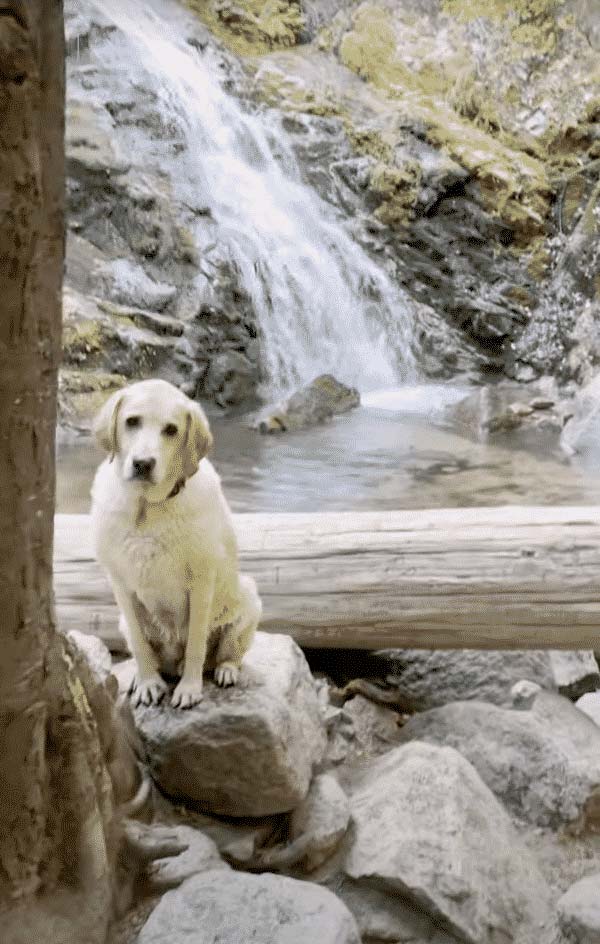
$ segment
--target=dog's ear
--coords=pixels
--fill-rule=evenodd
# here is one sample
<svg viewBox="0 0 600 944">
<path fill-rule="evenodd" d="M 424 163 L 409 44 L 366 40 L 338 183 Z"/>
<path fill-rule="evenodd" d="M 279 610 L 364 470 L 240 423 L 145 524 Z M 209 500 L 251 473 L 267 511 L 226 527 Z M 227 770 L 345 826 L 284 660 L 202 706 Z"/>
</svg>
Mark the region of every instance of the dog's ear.
<svg viewBox="0 0 600 944">
<path fill-rule="evenodd" d="M 213 443 L 213 439 L 206 416 L 199 404 L 190 401 L 187 415 L 183 459 L 183 475 L 188 478 L 195 474 L 202 458 L 207 455 Z"/>
<path fill-rule="evenodd" d="M 119 414 L 125 395 L 125 390 L 119 390 L 110 396 L 97 415 L 94 422 L 93 431 L 99 445 L 109 454 L 111 462 L 118 450 L 117 427 Z"/>
</svg>

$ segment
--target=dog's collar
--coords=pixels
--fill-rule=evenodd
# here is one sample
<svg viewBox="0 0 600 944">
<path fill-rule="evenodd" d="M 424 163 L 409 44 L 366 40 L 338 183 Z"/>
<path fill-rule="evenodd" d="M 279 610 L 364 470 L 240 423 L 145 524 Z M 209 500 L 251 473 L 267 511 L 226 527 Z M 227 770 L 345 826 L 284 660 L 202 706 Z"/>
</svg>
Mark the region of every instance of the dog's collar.
<svg viewBox="0 0 600 944">
<path fill-rule="evenodd" d="M 175 497 L 184 487 L 186 483 L 186 479 L 181 477 L 175 484 L 171 492 L 167 495 L 165 501 Z"/>
</svg>

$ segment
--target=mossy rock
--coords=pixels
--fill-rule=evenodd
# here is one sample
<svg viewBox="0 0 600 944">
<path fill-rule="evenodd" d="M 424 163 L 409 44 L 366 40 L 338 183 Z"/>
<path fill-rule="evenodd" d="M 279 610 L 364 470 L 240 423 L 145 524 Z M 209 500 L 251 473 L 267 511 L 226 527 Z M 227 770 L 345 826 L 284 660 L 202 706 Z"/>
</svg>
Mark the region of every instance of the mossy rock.
<svg viewBox="0 0 600 944">
<path fill-rule="evenodd" d="M 300 5 L 296 0 L 187 0 L 188 6 L 197 14 L 216 37 L 222 41 L 238 55 L 251 56 L 263 54 L 275 48 L 282 48 L 296 45 L 304 28 L 305 22 Z"/>
</svg>

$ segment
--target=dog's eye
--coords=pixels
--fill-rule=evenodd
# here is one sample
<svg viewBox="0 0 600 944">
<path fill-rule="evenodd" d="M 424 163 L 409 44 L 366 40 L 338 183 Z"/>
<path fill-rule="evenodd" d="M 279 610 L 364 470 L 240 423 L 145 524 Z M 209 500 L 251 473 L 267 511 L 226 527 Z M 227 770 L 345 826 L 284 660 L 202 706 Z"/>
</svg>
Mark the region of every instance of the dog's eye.
<svg viewBox="0 0 600 944">
<path fill-rule="evenodd" d="M 137 416 L 129 416 L 125 421 L 125 425 L 129 428 L 138 428 L 141 424 L 141 418 Z"/>
<path fill-rule="evenodd" d="M 168 437 L 173 437 L 177 435 L 178 429 L 175 424 L 170 423 L 166 425 L 163 429 L 163 434 Z"/>
</svg>

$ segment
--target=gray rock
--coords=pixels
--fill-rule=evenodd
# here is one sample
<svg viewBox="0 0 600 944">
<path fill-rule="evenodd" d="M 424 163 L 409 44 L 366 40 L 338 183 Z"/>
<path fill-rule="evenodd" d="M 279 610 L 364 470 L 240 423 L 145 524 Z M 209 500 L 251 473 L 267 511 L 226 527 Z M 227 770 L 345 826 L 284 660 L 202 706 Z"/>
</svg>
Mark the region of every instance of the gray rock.
<svg viewBox="0 0 600 944">
<path fill-rule="evenodd" d="M 226 406 L 240 403 L 252 396 L 255 392 L 257 381 L 257 368 L 244 353 L 234 350 L 228 350 L 221 353 L 212 358 L 207 372 L 204 379 L 204 389 L 207 395 L 212 396 L 219 405 Z"/>
<path fill-rule="evenodd" d="M 178 825 L 170 828 L 176 839 L 185 849 L 177 855 L 157 860 L 153 865 L 149 875 L 154 891 L 164 891 L 168 889 L 178 887 L 181 883 L 194 875 L 213 870 L 229 870 L 228 864 L 222 860 L 216 845 L 214 841 L 197 829 L 183 825 Z"/>
<path fill-rule="evenodd" d="M 224 853 L 229 860 L 241 867 L 261 871 L 279 871 L 294 868 L 308 873 L 314 871 L 328 859 L 337 848 L 346 833 L 350 819 L 349 803 L 346 795 L 334 777 L 329 774 L 321 774 L 313 780 L 307 797 L 291 815 L 288 830 L 288 841 L 284 844 L 270 845 L 265 848 L 260 847 L 261 834 L 243 837 L 226 846 Z M 268 842 L 272 838 L 266 834 L 265 838 Z"/>
<path fill-rule="evenodd" d="M 101 176 L 105 179 L 111 175 L 122 175 L 128 170 L 130 163 L 121 153 L 114 131 L 114 124 L 108 111 L 99 103 L 86 99 L 72 98 L 68 101 L 66 119 L 67 126 L 66 137 L 66 151 L 67 171 L 71 173 L 84 173 Z"/>
<path fill-rule="evenodd" d="M 344 704 L 343 712 L 346 719 L 349 719 L 352 725 L 352 741 L 353 751 L 359 754 L 369 756 L 376 756 L 388 750 L 399 743 L 399 715 L 395 711 L 378 704 L 361 695 L 356 695 Z"/>
<path fill-rule="evenodd" d="M 410 719 L 401 731 L 403 741 L 417 740 L 455 748 L 475 767 L 484 782 L 515 814 L 537 825 L 557 828 L 568 823 L 582 829 L 600 824 L 600 731 L 594 723 L 564 698 L 541 691 L 529 711 L 517 711 L 477 702 L 458 702 L 425 712 Z"/>
<path fill-rule="evenodd" d="M 254 420 L 256 428 L 263 433 L 274 433 L 305 428 L 322 422 L 337 414 L 344 413 L 360 405 L 360 397 L 358 391 L 343 384 L 330 375 L 326 374 L 318 377 L 309 384 L 297 391 L 287 400 L 275 408 L 269 408 Z"/>
<path fill-rule="evenodd" d="M 396 685 L 403 697 L 413 702 L 415 709 L 420 710 L 436 707 L 456 700 L 473 699 L 499 704 L 510 704 L 510 690 L 514 684 L 524 679 L 535 682 L 546 689 L 555 690 L 556 686 L 549 655 L 544 651 L 426 650 L 386 650 L 381 652 L 381 675 L 390 683 Z"/>
<path fill-rule="evenodd" d="M 585 714 L 600 728 L 600 692 L 587 692 L 579 698 L 575 704 L 578 710 L 579 710 Z"/>
<path fill-rule="evenodd" d="M 302 854 L 298 861 L 305 872 L 313 871 L 331 856 L 345 835 L 350 821 L 350 809 L 347 796 L 335 778 L 329 774 L 321 774 L 314 779 L 306 799 L 293 813 L 290 822 L 290 836 L 302 846 Z"/>
<path fill-rule="evenodd" d="M 156 282 L 148 276 L 142 267 L 125 258 L 121 258 L 100 266 L 96 273 L 99 285 L 103 290 L 106 297 L 119 304 L 133 306 L 144 309 L 162 311 L 176 295 L 176 288 L 171 285 Z"/>
<path fill-rule="evenodd" d="M 577 393 L 573 406 L 573 416 L 566 424 L 561 436 L 561 446 L 568 455 L 580 454 L 596 456 L 598 452 L 600 440 L 600 373 Z"/>
<path fill-rule="evenodd" d="M 560 693 L 572 700 L 576 700 L 585 693 L 597 690 L 600 686 L 600 673 L 598 664 L 592 651 L 576 651 L 554 650 L 549 652 L 550 661 L 556 685 Z"/>
<path fill-rule="evenodd" d="M 558 906 L 559 920 L 563 930 L 574 944 L 600 944 L 600 873 L 586 877 L 577 882 L 559 899 Z"/>
<path fill-rule="evenodd" d="M 167 893 L 161 900 L 140 932 L 137 944 L 163 944 L 167 940 L 177 944 L 239 944 L 252 941 L 258 944 L 306 944 L 317 941 L 321 944 L 360 944 L 360 938 L 353 917 L 340 900 L 328 890 L 314 884 L 276 875 L 250 875 L 212 871 L 189 879 L 178 889 Z"/>
<path fill-rule="evenodd" d="M 77 648 L 86 658 L 90 668 L 98 679 L 100 683 L 105 683 L 110 675 L 112 670 L 112 658 L 109 650 L 102 640 L 97 637 L 90 634 L 83 633 L 76 630 L 71 630 L 68 634 L 69 639 L 75 644 Z"/>
<path fill-rule="evenodd" d="M 356 835 L 344 863 L 349 877 L 408 898 L 467 944 L 492 944 L 501 940 L 522 944 L 546 940 L 552 926 L 550 892 L 532 857 L 522 845 L 506 813 L 469 763 L 455 750 L 416 742 L 395 749 L 373 762 L 350 800 Z"/>
<path fill-rule="evenodd" d="M 344 878 L 335 882 L 335 892 L 353 914 L 364 942 L 380 944 L 384 942 L 408 944 L 456 944 L 456 938 L 439 929 L 428 915 L 395 892 L 392 893 Z"/>
<path fill-rule="evenodd" d="M 289 636 L 258 633 L 244 660 L 240 680 L 236 687 L 223 690 L 207 679 L 203 701 L 193 709 L 183 711 L 166 704 L 154 707 L 137 707 L 134 713 L 137 727 L 144 744 L 148 765 L 154 779 L 164 792 L 173 797 L 194 802 L 207 812 L 232 816 L 259 816 L 288 811 L 297 807 L 307 795 L 314 765 L 320 761 L 325 747 L 325 736 L 314 681 L 302 652 Z"/>
<path fill-rule="evenodd" d="M 519 709 L 525 710 L 531 708 L 537 696 L 542 690 L 538 684 L 527 680 L 522 680 L 514 685 L 511 689 L 511 696 L 513 707 Z"/>
</svg>

